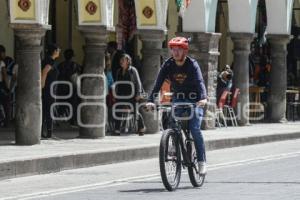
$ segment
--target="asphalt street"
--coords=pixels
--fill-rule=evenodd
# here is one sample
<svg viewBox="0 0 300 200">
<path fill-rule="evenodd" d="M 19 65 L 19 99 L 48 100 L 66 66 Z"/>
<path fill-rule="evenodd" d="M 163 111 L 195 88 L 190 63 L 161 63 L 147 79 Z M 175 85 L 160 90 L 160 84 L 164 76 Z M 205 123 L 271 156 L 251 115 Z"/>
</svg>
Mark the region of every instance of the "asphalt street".
<svg viewBox="0 0 300 200">
<path fill-rule="evenodd" d="M 288 141 L 226 149 L 208 152 L 208 163 L 209 165 L 207 178 L 202 188 L 193 188 L 190 183 L 186 171 L 183 173 L 181 182 L 178 189 L 174 192 L 169 192 L 165 190 L 160 178 L 158 164 L 158 159 L 143 160 L 74 170 L 64 171 L 59 173 L 27 177 L 6 180 L 0 181 L 0 200 L 17 199 L 70 200 L 97 200 L 102 199 L 109 200 L 114 199 L 121 200 L 149 199 L 153 200 L 170 199 L 177 200 L 181 199 L 226 200 L 258 200 L 262 199 L 267 200 L 300 200 L 300 140 Z"/>
</svg>

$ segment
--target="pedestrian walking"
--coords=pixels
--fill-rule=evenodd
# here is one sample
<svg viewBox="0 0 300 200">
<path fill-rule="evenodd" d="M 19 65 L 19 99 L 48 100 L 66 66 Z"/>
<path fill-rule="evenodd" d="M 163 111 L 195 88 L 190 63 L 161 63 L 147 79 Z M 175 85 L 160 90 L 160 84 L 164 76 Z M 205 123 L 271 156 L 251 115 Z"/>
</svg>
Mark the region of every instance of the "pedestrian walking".
<svg viewBox="0 0 300 200">
<path fill-rule="evenodd" d="M 57 80 L 58 72 L 57 68 L 57 64 L 55 60 L 59 57 L 60 53 L 60 49 L 56 45 L 52 44 L 48 46 L 45 59 L 42 62 L 41 70 L 42 74 L 41 76 L 42 90 L 42 129 L 41 134 L 42 138 L 50 138 L 52 137 L 53 127 L 53 119 L 51 115 L 51 105 L 55 102 L 55 98 L 51 95 L 51 85 Z M 54 93 L 57 91 L 53 91 Z"/>
</svg>

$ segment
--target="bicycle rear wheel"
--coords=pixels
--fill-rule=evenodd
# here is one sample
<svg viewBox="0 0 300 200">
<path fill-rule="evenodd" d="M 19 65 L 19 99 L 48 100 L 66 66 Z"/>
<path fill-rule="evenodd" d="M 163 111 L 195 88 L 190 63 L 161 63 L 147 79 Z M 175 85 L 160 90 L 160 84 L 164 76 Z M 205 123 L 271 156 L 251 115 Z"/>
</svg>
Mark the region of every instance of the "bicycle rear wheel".
<svg viewBox="0 0 300 200">
<path fill-rule="evenodd" d="M 162 181 L 164 185 L 167 190 L 171 191 L 175 190 L 178 186 L 180 181 L 181 173 L 181 156 L 180 149 L 175 133 L 172 129 L 168 129 L 163 133 L 160 144 L 159 157 L 160 170 Z"/>
<path fill-rule="evenodd" d="M 198 163 L 197 154 L 195 148 L 195 146 L 193 142 L 187 144 L 187 151 L 189 158 L 190 162 L 191 160 L 191 164 L 192 165 L 188 166 L 188 172 L 191 184 L 195 187 L 201 187 L 203 184 L 205 179 L 205 175 L 201 174 L 199 174 Z"/>
</svg>

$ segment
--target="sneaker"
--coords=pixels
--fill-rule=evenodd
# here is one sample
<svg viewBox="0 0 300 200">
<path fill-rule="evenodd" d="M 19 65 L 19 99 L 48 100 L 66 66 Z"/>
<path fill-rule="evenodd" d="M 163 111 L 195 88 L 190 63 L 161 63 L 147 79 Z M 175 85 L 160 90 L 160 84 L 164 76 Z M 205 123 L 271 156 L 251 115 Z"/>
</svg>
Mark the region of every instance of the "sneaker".
<svg viewBox="0 0 300 200">
<path fill-rule="evenodd" d="M 41 138 L 41 140 L 47 140 L 50 139 L 42 135 Z"/>
<path fill-rule="evenodd" d="M 138 134 L 139 136 L 143 136 L 146 131 L 146 130 L 145 126 L 144 128 L 138 130 Z"/>
<path fill-rule="evenodd" d="M 200 175 L 204 175 L 208 172 L 207 171 L 206 163 L 202 161 L 203 162 L 198 162 L 198 167 L 199 173 Z"/>
<path fill-rule="evenodd" d="M 62 139 L 54 135 L 53 134 L 51 138 L 54 140 L 60 140 Z"/>
<path fill-rule="evenodd" d="M 138 135 L 140 136 L 144 136 L 144 132 L 139 132 Z"/>
</svg>

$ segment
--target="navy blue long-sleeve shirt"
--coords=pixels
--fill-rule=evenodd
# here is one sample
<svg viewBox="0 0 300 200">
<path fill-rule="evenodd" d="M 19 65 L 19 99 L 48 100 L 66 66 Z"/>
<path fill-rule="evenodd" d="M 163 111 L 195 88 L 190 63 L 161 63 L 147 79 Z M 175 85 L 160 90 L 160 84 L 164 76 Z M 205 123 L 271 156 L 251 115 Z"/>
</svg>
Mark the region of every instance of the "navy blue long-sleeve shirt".
<svg viewBox="0 0 300 200">
<path fill-rule="evenodd" d="M 196 102 L 203 99 L 207 99 L 207 94 L 202 74 L 198 62 L 194 59 L 187 57 L 183 66 L 177 66 L 175 60 L 172 58 L 168 59 L 162 66 L 159 73 L 157 78 L 153 89 L 148 99 L 149 102 L 154 102 L 154 97 L 158 94 L 165 79 L 169 79 L 171 83 L 171 90 L 173 93 L 173 98 L 182 99 L 187 99 L 192 102 Z"/>
</svg>

